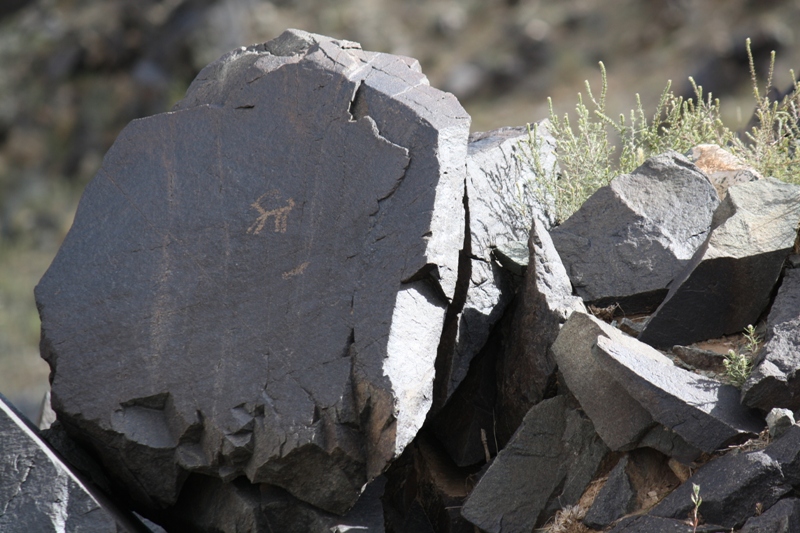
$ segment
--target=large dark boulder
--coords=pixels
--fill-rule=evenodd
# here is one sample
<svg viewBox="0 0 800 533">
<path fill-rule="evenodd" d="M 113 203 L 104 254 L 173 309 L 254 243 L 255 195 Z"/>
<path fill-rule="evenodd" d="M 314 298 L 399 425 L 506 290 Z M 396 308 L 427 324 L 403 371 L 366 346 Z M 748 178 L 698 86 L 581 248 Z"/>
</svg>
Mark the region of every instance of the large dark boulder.
<svg viewBox="0 0 800 533">
<path fill-rule="evenodd" d="M 36 432 L 31 423 L 25 419 L 0 395 L 0 531 L 11 533 L 51 532 L 78 531 L 88 533 L 143 533 L 150 531 L 130 514 L 118 508 L 96 489 L 79 477 L 71 467 L 62 461 Z"/>
<path fill-rule="evenodd" d="M 710 228 L 712 215 L 719 201 L 716 191 L 707 178 L 695 165 L 676 152 L 670 151 L 647 160 L 630 174 L 618 176 L 608 185 L 597 190 L 577 212 L 552 232 L 553 241 L 566 267 L 577 294 L 587 301 L 596 302 L 602 306 L 617 302 L 627 314 L 654 309 L 667 293 L 667 286 L 682 270 L 705 239 Z"/>
<path fill-rule="evenodd" d="M 754 369 L 742 388 L 742 403 L 768 411 L 776 407 L 794 410 L 800 409 L 800 347 L 800 269 L 794 268 L 785 271 L 782 283 L 773 303 L 767 321 L 766 341 L 759 356 L 760 362 Z"/>
<path fill-rule="evenodd" d="M 800 217 L 800 186 L 784 183 L 771 178 L 731 186 L 726 197 L 714 214 L 711 234 L 683 272 L 672 284 L 666 298 L 648 322 L 638 339 L 657 347 L 670 347 L 677 344 L 684 345 L 699 341 L 741 332 L 748 324 L 754 324 L 769 304 L 774 286 L 778 280 L 785 260 L 794 246 L 797 236 L 797 224 Z"/>
<path fill-rule="evenodd" d="M 763 513 L 763 514 L 749 518 L 740 531 L 740 533 L 792 533 L 800 531 L 800 499 L 794 498 L 786 498 L 778 502 Z"/>
<path fill-rule="evenodd" d="M 469 117 L 453 96 L 431 88 L 414 59 L 362 51 L 358 44 L 290 30 L 269 43 L 236 50 L 204 69 L 172 112 L 134 121 L 120 135 L 82 199 L 71 231 L 35 292 L 42 320 L 42 354 L 51 366 L 53 406 L 66 429 L 95 451 L 116 480 L 144 510 L 173 506 L 189 473 L 229 480 L 244 476 L 252 483 L 280 486 L 298 499 L 339 515 L 354 505 L 364 485 L 380 473 L 414 437 L 431 404 L 435 359 L 446 308 L 457 284 L 458 256 L 464 241 L 464 183 Z"/>
</svg>

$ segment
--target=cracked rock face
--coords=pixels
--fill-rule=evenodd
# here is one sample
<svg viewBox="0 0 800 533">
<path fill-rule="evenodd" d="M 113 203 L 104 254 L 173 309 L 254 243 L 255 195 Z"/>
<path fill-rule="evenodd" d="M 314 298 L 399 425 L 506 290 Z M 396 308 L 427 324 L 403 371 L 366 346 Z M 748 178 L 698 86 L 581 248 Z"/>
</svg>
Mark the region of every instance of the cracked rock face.
<svg viewBox="0 0 800 533">
<path fill-rule="evenodd" d="M 234 51 L 204 69 L 172 112 L 134 121 L 121 133 L 83 197 L 72 230 L 35 292 L 43 323 L 42 353 L 53 371 L 53 405 L 62 423 L 96 450 L 105 465 L 141 506 L 157 508 L 173 506 L 189 473 L 278 485 L 300 500 L 341 515 L 354 504 L 364 484 L 379 474 L 415 435 L 430 408 L 435 358 L 447 304 L 454 294 L 465 223 L 463 201 L 469 117 L 453 96 L 431 88 L 414 59 L 362 51 L 358 44 L 291 30 L 268 43 Z"/>
<path fill-rule="evenodd" d="M 618 302 L 626 314 L 654 309 L 665 295 L 667 286 L 689 261 L 708 234 L 713 212 L 719 201 L 716 191 L 707 178 L 696 166 L 678 153 L 671 151 L 651 158 L 630 174 L 619 176 L 593 194 L 577 212 L 552 232 L 553 241 L 567 269 L 576 293 L 586 301 L 593 301 L 602 306 Z"/>
<path fill-rule="evenodd" d="M 97 533 L 140 531 L 132 520 L 111 509 L 108 502 L 85 485 L 48 447 L 0 395 L 0 530 L 5 532 L 74 531 Z"/>
</svg>

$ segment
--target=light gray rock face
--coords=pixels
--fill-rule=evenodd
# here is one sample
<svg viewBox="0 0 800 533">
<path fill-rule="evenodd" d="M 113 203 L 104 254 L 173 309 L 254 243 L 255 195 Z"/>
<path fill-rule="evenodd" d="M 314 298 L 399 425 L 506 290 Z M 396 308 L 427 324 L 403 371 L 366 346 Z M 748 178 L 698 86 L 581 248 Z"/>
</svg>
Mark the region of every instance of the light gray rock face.
<svg viewBox="0 0 800 533">
<path fill-rule="evenodd" d="M 565 264 L 576 293 L 586 301 L 598 302 L 602 305 L 619 302 L 626 314 L 655 308 L 666 293 L 667 286 L 681 271 L 707 236 L 714 210 L 719 202 L 716 191 L 702 172 L 677 152 L 668 152 L 649 159 L 632 173 L 619 176 L 593 194 L 576 213 L 552 231 L 553 241 Z"/>
<path fill-rule="evenodd" d="M 766 341 L 759 356 L 760 362 L 754 369 L 742 388 L 742 403 L 765 410 L 770 410 L 775 407 L 795 410 L 800 409 L 800 347 L 800 269 L 794 268 L 785 271 L 782 283 L 770 310 L 767 322 Z"/>
<path fill-rule="evenodd" d="M 702 467 L 690 478 L 658 504 L 649 514 L 668 518 L 685 519 L 693 507 L 691 496 L 693 483 L 701 487 L 700 494 L 703 500 L 701 507 L 701 513 L 705 521 L 728 528 L 737 528 L 742 526 L 746 520 L 756 514 L 756 504 L 760 503 L 764 509 L 768 509 L 792 488 L 783 478 L 779 464 L 764 452 L 760 451 L 731 455 L 726 455 L 713 460 Z"/>
<path fill-rule="evenodd" d="M 0 531 L 7 533 L 52 532 L 56 533 L 77 531 L 89 533 L 132 532 L 147 532 L 146 528 L 113 508 L 109 502 L 79 479 L 54 453 L 13 408 L 0 395 Z"/>
<path fill-rule="evenodd" d="M 736 184 L 749 182 L 762 178 L 759 173 L 747 165 L 736 156 L 715 144 L 703 144 L 693 147 L 687 154 L 687 158 L 695 164 L 704 173 L 715 188 L 720 198 L 724 198 L 728 188 Z"/>
<path fill-rule="evenodd" d="M 443 335 L 442 359 L 437 367 L 437 381 L 444 389 L 436 392 L 441 403 L 447 400 L 466 375 L 471 360 L 485 344 L 492 327 L 502 315 L 514 294 L 514 286 L 510 275 L 493 260 L 492 252 L 496 247 L 527 239 L 530 226 L 534 217 L 545 221 L 552 208 L 548 205 L 542 205 L 546 181 L 555 179 L 555 175 L 536 176 L 523 153 L 529 135 L 526 127 L 508 127 L 488 132 L 471 134 L 468 145 L 466 191 L 468 202 L 469 241 L 463 252 L 462 265 L 469 270 L 461 275 L 466 283 L 463 306 L 454 318 L 455 322 Z M 555 168 L 554 138 L 547 133 L 546 124 L 539 124 L 538 128 L 542 141 L 539 155 L 545 168 Z M 454 300 L 454 306 L 462 303 Z"/>
<path fill-rule="evenodd" d="M 499 454 L 475 487 L 464 504 L 461 515 L 483 530 L 491 533 L 529 531 L 541 524 L 559 508 L 576 503 L 596 473 L 608 450 L 595 433 L 591 423 L 576 410 L 569 407 L 565 396 L 560 396 L 538 403 L 529 411 L 519 429 L 508 444 Z"/>
<path fill-rule="evenodd" d="M 800 499 L 796 498 L 786 498 L 778 502 L 759 516 L 755 516 L 747 520 L 739 533 L 791 533 L 800 531 Z"/>
<path fill-rule="evenodd" d="M 651 347 L 632 338 L 619 336 L 613 339 L 600 336 L 593 350 L 594 355 L 606 372 L 660 424 L 673 431 L 689 444 L 707 453 L 711 453 L 732 443 L 756 436 L 765 426 L 764 421 L 752 410 L 741 405 L 739 401 L 739 390 L 731 385 L 723 384 L 716 380 L 704 377 L 675 366 L 670 359 Z"/>
<path fill-rule="evenodd" d="M 498 430 L 505 440 L 513 434 L 530 408 L 544 398 L 549 389 L 553 386 L 556 363 L 550 349 L 567 317 L 575 311 L 586 311 L 580 297 L 573 296 L 568 276 L 543 222 L 535 219 L 528 239 L 529 264 L 512 323 L 510 337 L 502 359 L 498 363 L 498 402 L 497 406 Z"/>
<path fill-rule="evenodd" d="M 204 69 L 172 112 L 134 121 L 122 132 L 84 194 L 72 230 L 35 292 L 43 323 L 43 354 L 53 370 L 53 406 L 65 427 L 91 443 L 106 466 L 141 506 L 155 509 L 175 504 L 188 472 L 229 480 L 244 474 L 251 482 L 278 485 L 299 499 L 332 513 L 344 513 L 355 503 L 364 484 L 379 474 L 415 435 L 430 408 L 436 355 L 448 299 L 454 295 L 465 224 L 463 201 L 469 117 L 453 96 L 431 88 L 414 59 L 362 51 L 358 44 L 290 30 L 269 43 L 235 50 Z"/>
<path fill-rule="evenodd" d="M 668 295 L 647 324 L 639 339 L 656 347 L 670 347 L 677 344 L 684 345 L 728 334 L 739 333 L 749 324 L 754 324 L 770 302 L 771 293 L 780 275 L 784 262 L 794 246 L 797 235 L 797 222 L 800 217 L 800 186 L 784 183 L 771 178 L 730 186 L 728 194 L 715 213 L 709 238 L 697 252 L 691 262 L 671 286 Z"/>
</svg>

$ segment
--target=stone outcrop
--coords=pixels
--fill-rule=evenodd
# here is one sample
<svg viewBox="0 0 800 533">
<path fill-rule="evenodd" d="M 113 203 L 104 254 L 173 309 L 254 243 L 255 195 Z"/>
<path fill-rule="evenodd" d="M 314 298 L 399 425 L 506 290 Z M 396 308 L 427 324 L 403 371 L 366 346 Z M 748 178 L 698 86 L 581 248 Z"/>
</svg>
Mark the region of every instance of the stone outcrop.
<svg viewBox="0 0 800 533">
<path fill-rule="evenodd" d="M 796 498 L 787 498 L 778 502 L 759 516 L 752 517 L 746 521 L 739 533 L 790 533 L 796 531 L 800 531 L 800 499 Z"/>
<path fill-rule="evenodd" d="M 35 292 L 43 323 L 43 354 L 53 370 L 53 406 L 66 429 L 83 437 L 138 504 L 154 510 L 175 504 L 189 472 L 230 480 L 244 475 L 253 483 L 274 485 L 325 511 L 342 514 L 354 505 L 363 487 L 401 453 L 423 423 L 431 401 L 435 359 L 446 308 L 455 291 L 465 224 L 463 200 L 469 117 L 454 98 L 431 87 L 413 59 L 362 51 L 358 44 L 290 30 L 269 43 L 235 50 L 204 69 L 172 112 L 132 122 L 121 134 L 83 196 L 72 230 Z"/>
<path fill-rule="evenodd" d="M 682 270 L 706 238 L 718 200 L 717 193 L 704 174 L 679 153 L 669 152 L 649 159 L 630 174 L 616 177 L 608 185 L 597 190 L 578 211 L 552 232 L 553 242 L 565 264 L 576 293 L 588 302 L 597 302 L 601 307 L 618 302 L 625 313 L 635 313 L 654 309 L 667 293 L 667 286 Z"/>
<path fill-rule="evenodd" d="M 767 331 L 765 343 L 759 356 L 760 362 L 754 369 L 751 375 L 742 388 L 742 401 L 747 405 L 765 410 L 778 407 L 796 410 L 800 408 L 800 377 L 797 372 L 800 367 L 800 301 L 800 268 L 786 269 L 782 282 L 767 319 Z"/>
<path fill-rule="evenodd" d="M 666 298 L 653 315 L 639 338 L 644 342 L 659 347 L 670 347 L 677 344 L 686 344 L 740 332 L 749 324 L 754 324 L 769 304 L 772 291 L 779 278 L 783 265 L 797 238 L 797 221 L 800 216 L 800 186 L 783 183 L 770 178 L 729 187 L 727 195 L 714 214 L 711 233 L 684 271 L 672 284 Z"/>
</svg>

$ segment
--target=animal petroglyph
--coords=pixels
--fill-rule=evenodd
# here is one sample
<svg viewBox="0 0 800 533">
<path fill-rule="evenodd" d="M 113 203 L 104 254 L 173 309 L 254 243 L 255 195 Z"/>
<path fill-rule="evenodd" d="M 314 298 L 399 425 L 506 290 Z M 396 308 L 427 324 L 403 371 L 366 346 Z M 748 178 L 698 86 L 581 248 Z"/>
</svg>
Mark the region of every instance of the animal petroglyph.
<svg viewBox="0 0 800 533">
<path fill-rule="evenodd" d="M 295 205 L 294 199 L 289 198 L 285 206 L 268 210 L 261 203 L 266 199 L 273 198 L 277 195 L 274 191 L 262 195 L 254 202 L 250 205 L 260 214 L 247 231 L 248 234 L 258 235 L 264 228 L 270 217 L 274 217 L 274 232 L 279 233 L 285 233 L 287 228 L 287 221 L 288 215 Z"/>
<path fill-rule="evenodd" d="M 289 279 L 295 276 L 303 274 L 303 273 L 310 264 L 307 260 L 295 268 L 282 274 L 282 278 L 285 280 Z"/>
</svg>

